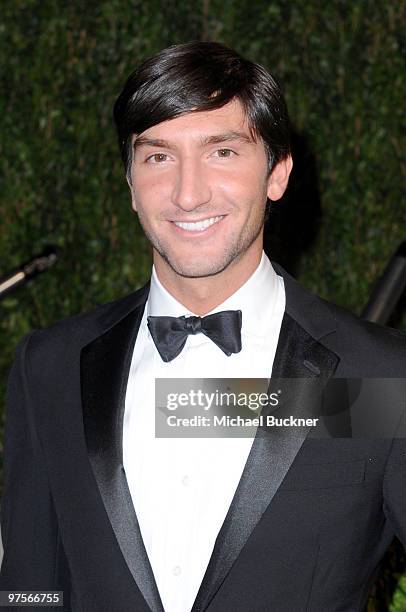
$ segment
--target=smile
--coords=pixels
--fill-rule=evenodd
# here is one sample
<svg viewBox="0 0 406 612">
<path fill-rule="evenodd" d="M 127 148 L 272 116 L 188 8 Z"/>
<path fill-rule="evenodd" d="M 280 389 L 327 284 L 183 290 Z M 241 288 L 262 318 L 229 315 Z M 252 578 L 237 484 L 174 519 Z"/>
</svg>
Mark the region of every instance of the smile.
<svg viewBox="0 0 406 612">
<path fill-rule="evenodd" d="M 217 216 L 200 221 L 196 222 L 174 222 L 175 225 L 185 230 L 192 231 L 201 231 L 206 229 L 212 225 L 223 219 L 224 215 L 221 216 Z"/>
</svg>

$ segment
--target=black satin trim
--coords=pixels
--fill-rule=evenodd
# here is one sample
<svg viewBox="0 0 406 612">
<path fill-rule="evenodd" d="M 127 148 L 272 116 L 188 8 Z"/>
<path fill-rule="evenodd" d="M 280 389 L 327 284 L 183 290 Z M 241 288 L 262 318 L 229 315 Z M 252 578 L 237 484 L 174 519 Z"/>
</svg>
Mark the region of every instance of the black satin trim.
<svg viewBox="0 0 406 612">
<path fill-rule="evenodd" d="M 84 428 L 89 458 L 102 499 L 117 540 L 125 561 L 144 598 L 153 612 L 163 612 L 163 607 L 153 573 L 143 541 L 124 470 L 122 440 L 126 390 L 133 350 L 145 304 L 141 304 L 105 333 L 97 338 L 82 350 L 81 359 L 81 382 Z"/>
<path fill-rule="evenodd" d="M 276 428 L 274 431 L 259 429 L 255 438 L 238 486 L 228 512 L 218 535 L 211 558 L 191 612 L 201 612 L 208 607 L 239 555 L 241 551 L 261 517 L 272 500 L 312 427 L 302 427 L 290 436 L 281 437 Z M 320 371 L 320 377 L 325 383 L 334 372 L 339 362 L 339 357 L 322 345 L 311 336 L 289 315 L 285 313 L 282 324 L 273 367 L 271 383 L 273 378 L 298 378 L 305 379 L 314 378 Z M 289 412 L 297 417 L 308 399 L 313 396 L 308 394 L 311 387 L 304 382 L 299 388 L 295 385 L 295 402 L 289 401 Z M 315 366 L 309 369 L 304 360 Z"/>
</svg>

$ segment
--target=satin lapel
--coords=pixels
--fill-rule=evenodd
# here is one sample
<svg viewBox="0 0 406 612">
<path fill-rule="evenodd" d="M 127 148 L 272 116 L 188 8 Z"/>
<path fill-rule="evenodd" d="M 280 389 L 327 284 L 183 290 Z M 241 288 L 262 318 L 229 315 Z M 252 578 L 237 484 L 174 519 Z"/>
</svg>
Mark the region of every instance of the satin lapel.
<svg viewBox="0 0 406 612">
<path fill-rule="evenodd" d="M 281 436 L 276 427 L 273 431 L 259 429 L 255 438 L 238 486 L 226 517 L 217 538 L 211 558 L 191 612 L 199 612 L 206 610 L 231 568 L 261 517 L 272 500 L 311 428 L 304 427 L 290 436 Z M 336 369 L 339 359 L 337 355 L 322 345 L 289 315 L 285 311 L 272 372 L 272 378 L 321 378 L 326 382 Z M 296 409 L 301 408 L 296 401 Z M 304 393 L 306 385 L 302 385 Z"/>
<path fill-rule="evenodd" d="M 145 302 L 138 306 L 84 348 L 81 355 L 81 379 L 83 414 L 86 441 L 89 458 L 107 513 L 125 561 L 144 598 L 153 612 L 164 612 L 154 577 L 144 545 L 123 466 L 122 447 L 123 418 L 124 414 L 126 389 L 133 349 L 145 306 Z"/>
</svg>

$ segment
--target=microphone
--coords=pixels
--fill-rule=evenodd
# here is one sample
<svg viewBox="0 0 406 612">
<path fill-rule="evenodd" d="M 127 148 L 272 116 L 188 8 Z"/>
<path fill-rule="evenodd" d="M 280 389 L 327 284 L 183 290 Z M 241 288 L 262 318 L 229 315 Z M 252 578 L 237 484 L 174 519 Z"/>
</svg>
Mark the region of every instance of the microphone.
<svg viewBox="0 0 406 612">
<path fill-rule="evenodd" d="M 385 325 L 392 314 L 403 292 L 406 288 L 406 242 L 403 242 L 391 258 L 380 278 L 376 282 L 371 296 L 361 315 L 364 319 Z"/>
<path fill-rule="evenodd" d="M 54 246 L 47 246 L 41 253 L 6 276 L 0 279 L 0 300 L 16 288 L 24 284 L 34 277 L 50 268 L 56 262 L 57 258 L 58 248 Z"/>
</svg>

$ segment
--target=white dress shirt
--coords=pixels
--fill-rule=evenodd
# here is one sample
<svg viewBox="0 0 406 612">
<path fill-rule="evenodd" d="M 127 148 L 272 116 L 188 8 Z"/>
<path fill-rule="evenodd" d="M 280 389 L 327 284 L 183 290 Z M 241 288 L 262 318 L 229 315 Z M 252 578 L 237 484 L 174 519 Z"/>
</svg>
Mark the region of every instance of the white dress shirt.
<svg viewBox="0 0 406 612">
<path fill-rule="evenodd" d="M 282 277 L 278 276 L 263 251 L 260 264 L 248 280 L 231 296 L 208 314 L 230 309 L 242 311 L 241 352 L 228 356 L 211 340 L 203 334 L 189 335 L 181 354 L 168 363 L 162 361 L 147 327 L 147 315 L 185 316 L 196 315 L 181 304 L 161 285 L 153 266 L 149 294 L 134 349 L 127 388 L 123 432 L 123 462 L 129 487 L 144 543 L 153 571 L 165 612 L 190 612 L 211 556 L 215 542 L 237 487 L 254 438 L 155 438 L 155 378 L 270 378 L 282 320 L 285 308 L 285 291 Z"/>
</svg>

